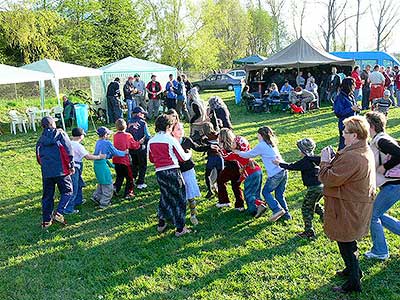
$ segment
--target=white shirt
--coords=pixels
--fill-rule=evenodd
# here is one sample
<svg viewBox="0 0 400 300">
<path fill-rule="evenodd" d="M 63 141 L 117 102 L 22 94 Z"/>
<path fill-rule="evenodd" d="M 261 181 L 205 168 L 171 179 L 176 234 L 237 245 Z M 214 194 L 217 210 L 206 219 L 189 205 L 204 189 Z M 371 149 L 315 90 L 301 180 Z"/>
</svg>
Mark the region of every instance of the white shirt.
<svg viewBox="0 0 400 300">
<path fill-rule="evenodd" d="M 73 152 L 73 160 L 76 162 L 82 162 L 82 160 L 85 156 L 89 154 L 89 153 L 85 148 L 83 145 L 76 141 L 71 141 L 71 144 Z"/>
<path fill-rule="evenodd" d="M 384 84 L 385 82 L 385 78 L 381 72 L 377 71 L 374 71 L 370 73 L 369 77 L 371 84 Z"/>
</svg>

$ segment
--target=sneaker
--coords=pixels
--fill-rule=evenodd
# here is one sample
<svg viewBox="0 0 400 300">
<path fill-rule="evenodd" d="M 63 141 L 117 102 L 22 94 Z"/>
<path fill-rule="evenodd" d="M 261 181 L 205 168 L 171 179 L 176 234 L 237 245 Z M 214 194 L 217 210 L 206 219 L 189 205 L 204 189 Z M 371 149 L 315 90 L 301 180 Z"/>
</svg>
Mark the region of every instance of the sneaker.
<svg viewBox="0 0 400 300">
<path fill-rule="evenodd" d="M 106 205 L 99 205 L 99 207 L 98 208 L 102 210 L 107 208 L 112 205 L 110 204 Z"/>
<path fill-rule="evenodd" d="M 389 258 L 389 253 L 380 255 L 376 254 L 371 251 L 367 251 L 364 255 L 366 258 L 370 259 L 374 259 L 385 260 Z"/>
<path fill-rule="evenodd" d="M 255 216 L 255 218 L 258 218 L 262 216 L 266 210 L 267 209 L 265 205 L 261 204 L 263 205 L 259 205 L 257 208 L 257 212 Z"/>
<path fill-rule="evenodd" d="M 232 205 L 229 203 L 217 203 L 216 206 L 218 208 L 226 207 L 230 207 Z"/>
<path fill-rule="evenodd" d="M 51 219 L 50 221 L 46 222 L 42 222 L 41 225 L 42 229 L 45 229 L 51 226 L 53 222 L 52 221 Z"/>
<path fill-rule="evenodd" d="M 165 223 L 164 226 L 157 226 L 157 229 L 158 233 L 162 233 L 166 230 L 167 226 L 167 223 Z"/>
<path fill-rule="evenodd" d="M 190 230 L 186 227 L 185 226 L 181 232 L 176 231 L 175 234 L 176 237 L 180 237 L 191 232 L 191 230 Z"/>
<path fill-rule="evenodd" d="M 56 211 L 53 215 L 53 220 L 54 220 L 62 224 L 62 225 L 66 225 L 67 223 L 64 217 L 61 213 L 57 212 Z"/>
<path fill-rule="evenodd" d="M 237 208 L 234 209 L 240 212 L 242 212 L 246 209 L 243 207 L 239 207 Z"/>
<path fill-rule="evenodd" d="M 99 205 L 99 201 L 96 197 L 92 196 L 94 197 L 91 197 L 91 199 L 95 204 Z"/>
<path fill-rule="evenodd" d="M 283 215 L 282 220 L 283 218 L 286 222 L 287 221 L 292 219 L 292 217 L 289 212 L 287 212 Z"/>
<path fill-rule="evenodd" d="M 196 215 L 191 215 L 190 218 L 191 223 L 194 225 L 198 225 L 198 223 L 199 223 L 197 218 Z"/>
<path fill-rule="evenodd" d="M 64 215 L 69 214 L 78 214 L 80 211 L 76 209 L 75 209 L 71 212 L 65 212 L 64 210 Z"/>
<path fill-rule="evenodd" d="M 134 193 L 133 192 L 128 194 L 123 198 L 127 199 L 130 199 L 134 198 Z"/>
<path fill-rule="evenodd" d="M 139 189 L 143 189 L 147 188 L 147 185 L 144 183 L 142 184 L 137 185 L 138 190 Z"/>
<path fill-rule="evenodd" d="M 269 219 L 270 222 L 274 222 L 276 221 L 284 215 L 285 215 L 286 212 L 283 209 L 273 214 Z"/>
<path fill-rule="evenodd" d="M 316 237 L 314 232 L 312 231 L 303 231 L 305 232 L 301 232 L 297 233 L 298 236 L 302 238 L 307 238 L 312 239 Z"/>
</svg>

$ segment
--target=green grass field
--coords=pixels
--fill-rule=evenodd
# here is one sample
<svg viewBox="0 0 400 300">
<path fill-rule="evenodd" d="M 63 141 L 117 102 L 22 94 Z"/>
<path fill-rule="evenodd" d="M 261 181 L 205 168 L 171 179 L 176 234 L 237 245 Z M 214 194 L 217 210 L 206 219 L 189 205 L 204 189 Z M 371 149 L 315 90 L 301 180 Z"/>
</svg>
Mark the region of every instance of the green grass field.
<svg viewBox="0 0 400 300">
<path fill-rule="evenodd" d="M 334 294 L 330 288 L 342 282 L 335 276 L 335 271 L 344 267 L 335 242 L 329 241 L 324 234 L 321 223 L 315 219 L 317 239 L 310 241 L 296 237 L 296 233 L 302 230 L 301 204 L 305 189 L 301 182 L 300 173 L 290 172 L 286 196 L 294 218 L 291 222 L 268 223 L 268 215 L 258 219 L 232 209 L 219 209 L 215 207 L 216 199 L 199 199 L 198 206 L 200 224 L 192 229 L 192 234 L 176 239 L 172 229 L 161 235 L 156 234 L 156 209 L 158 201 L 158 190 L 152 166 L 148 169 L 147 183 L 150 187 L 145 191 L 138 191 L 134 200 L 114 199 L 112 206 L 103 211 L 98 211 L 90 200 L 83 205 L 80 214 L 68 217 L 69 225 L 63 228 L 56 223 L 46 231 L 41 229 L 41 182 L 40 169 L 35 160 L 34 149 L 39 133 L 13 135 L 6 133 L 0 137 L 0 299 L 68 299 L 116 299 L 284 299 L 400 299 L 400 238 L 392 233 L 386 233 L 392 255 L 388 261 L 368 261 L 361 256 L 361 266 L 364 272 L 362 294 L 345 296 Z M 329 107 L 303 115 L 292 115 L 288 113 L 252 114 L 245 112 L 245 108 L 233 105 L 233 92 L 219 92 L 229 106 L 236 134 L 246 136 L 253 146 L 257 143 L 256 132 L 261 125 L 271 126 L 277 133 L 281 153 L 288 162 L 298 159 L 295 141 L 303 137 L 310 137 L 317 141 L 317 152 L 329 144 L 337 145 L 337 120 Z M 86 161 L 84 175 L 87 185 L 84 189 L 85 198 L 89 199 L 96 185 L 91 161 Z M 400 109 L 390 109 L 389 133 L 400 138 Z M 4 116 L 10 108 L 20 109 L 32 104 L 32 100 L 2 101 L 0 115 Z M 204 193 L 204 157 L 195 153 L 198 180 Z M 87 149 L 93 152 L 96 136 L 92 128 L 83 142 Z M 371 241 L 369 236 L 359 243 L 360 255 L 369 249 Z M 400 208 L 397 204 L 390 213 L 400 219 Z M 206 100 L 211 94 L 201 95 Z M 3 121 L 3 131 L 7 128 Z"/>
</svg>

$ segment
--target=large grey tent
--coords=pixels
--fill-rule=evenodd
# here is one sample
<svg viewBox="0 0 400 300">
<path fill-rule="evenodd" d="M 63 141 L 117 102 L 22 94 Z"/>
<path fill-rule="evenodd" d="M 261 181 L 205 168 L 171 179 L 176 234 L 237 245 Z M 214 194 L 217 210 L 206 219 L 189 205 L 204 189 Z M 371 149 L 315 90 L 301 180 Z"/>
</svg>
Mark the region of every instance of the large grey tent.
<svg viewBox="0 0 400 300">
<path fill-rule="evenodd" d="M 303 68 L 329 64 L 339 66 L 354 66 L 354 60 L 350 59 L 342 59 L 322 50 L 320 50 L 311 45 L 301 37 L 300 38 L 282 50 L 267 59 L 252 65 L 246 65 L 246 71 L 257 70 L 265 67 L 288 68 L 295 68 L 299 69 Z"/>
</svg>

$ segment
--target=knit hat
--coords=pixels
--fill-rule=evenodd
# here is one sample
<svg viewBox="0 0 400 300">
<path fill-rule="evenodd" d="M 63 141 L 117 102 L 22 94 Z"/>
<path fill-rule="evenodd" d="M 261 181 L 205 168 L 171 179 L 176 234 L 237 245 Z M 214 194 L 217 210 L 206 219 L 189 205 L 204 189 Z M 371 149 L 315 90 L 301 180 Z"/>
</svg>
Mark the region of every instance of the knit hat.
<svg viewBox="0 0 400 300">
<path fill-rule="evenodd" d="M 237 149 L 241 151 L 248 151 L 250 150 L 250 146 L 248 141 L 243 137 L 239 136 L 236 136 L 234 140 L 237 146 Z"/>
<path fill-rule="evenodd" d="M 311 156 L 314 155 L 314 151 L 316 146 L 316 144 L 312 139 L 308 138 L 305 138 L 297 141 L 297 146 L 300 151 L 305 155 L 307 156 Z"/>
</svg>

